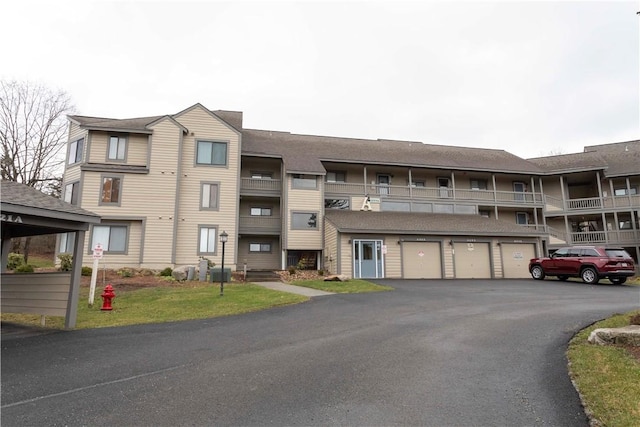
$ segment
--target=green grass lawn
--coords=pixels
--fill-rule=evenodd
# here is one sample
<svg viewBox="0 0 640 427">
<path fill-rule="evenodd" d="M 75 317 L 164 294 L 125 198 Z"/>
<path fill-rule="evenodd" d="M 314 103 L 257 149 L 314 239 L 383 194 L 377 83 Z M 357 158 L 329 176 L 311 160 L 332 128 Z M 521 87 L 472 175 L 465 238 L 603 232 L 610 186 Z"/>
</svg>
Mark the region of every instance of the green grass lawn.
<svg viewBox="0 0 640 427">
<path fill-rule="evenodd" d="M 291 282 L 292 285 L 307 287 L 328 292 L 341 293 L 355 293 L 376 292 L 392 290 L 392 287 L 379 285 L 360 279 L 351 279 L 345 282 L 335 281 L 325 281 L 321 279 L 317 280 L 304 280 Z"/>
<path fill-rule="evenodd" d="M 28 264 L 33 266 L 35 268 L 51 268 L 55 267 L 55 263 L 53 257 L 45 257 L 34 255 L 30 255 L 28 260 Z"/>
<path fill-rule="evenodd" d="M 593 345 L 586 342 L 590 332 L 597 328 L 618 327 L 628 325 L 630 316 L 640 312 L 638 310 L 633 312 L 615 316 L 597 323 L 580 332 L 571 340 L 567 353 L 570 366 L 570 374 L 583 397 L 587 411 L 604 426 L 640 426 L 640 362 L 627 352 L 623 347 Z"/>
</svg>

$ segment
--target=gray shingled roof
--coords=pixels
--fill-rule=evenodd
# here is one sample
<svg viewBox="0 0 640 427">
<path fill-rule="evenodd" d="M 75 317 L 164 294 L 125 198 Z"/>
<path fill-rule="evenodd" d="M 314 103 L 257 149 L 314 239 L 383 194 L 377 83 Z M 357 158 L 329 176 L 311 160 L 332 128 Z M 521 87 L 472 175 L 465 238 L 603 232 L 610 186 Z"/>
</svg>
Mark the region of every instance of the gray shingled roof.
<svg viewBox="0 0 640 427">
<path fill-rule="evenodd" d="M 31 187 L 20 183 L 8 181 L 1 181 L 1 202 L 3 211 L 20 212 L 25 212 L 40 216 L 77 221 L 95 223 L 99 223 L 101 219 L 99 215 L 76 206 L 57 198 L 43 193 Z"/>
<path fill-rule="evenodd" d="M 78 122 L 83 127 L 93 129 L 116 130 L 126 130 L 144 132 L 149 132 L 148 125 L 164 116 L 156 116 L 136 118 L 124 119 L 100 118 L 87 116 L 71 115 L 69 118 Z"/>
<path fill-rule="evenodd" d="M 586 146 L 583 153 L 578 153 L 529 159 L 530 161 L 549 173 L 568 172 L 586 170 L 604 170 L 604 175 L 608 177 L 630 175 L 640 173 L 640 140 L 590 146 Z"/>
<path fill-rule="evenodd" d="M 341 232 L 373 232 L 401 234 L 487 235 L 530 236 L 537 237 L 541 233 L 506 221 L 487 218 L 477 215 L 425 213 L 393 212 L 352 211 L 343 210 L 327 210 L 324 217 Z"/>
<path fill-rule="evenodd" d="M 289 134 L 291 133 L 244 129 L 243 134 L 243 154 L 269 155 L 282 157 L 287 171 L 314 173 L 324 174 L 325 170 L 320 161 L 352 162 L 367 164 L 391 164 L 418 167 L 431 167 L 460 170 L 479 170 L 537 174 L 543 172 L 538 166 L 503 150 L 458 147 L 391 140 L 372 140 Z"/>
</svg>

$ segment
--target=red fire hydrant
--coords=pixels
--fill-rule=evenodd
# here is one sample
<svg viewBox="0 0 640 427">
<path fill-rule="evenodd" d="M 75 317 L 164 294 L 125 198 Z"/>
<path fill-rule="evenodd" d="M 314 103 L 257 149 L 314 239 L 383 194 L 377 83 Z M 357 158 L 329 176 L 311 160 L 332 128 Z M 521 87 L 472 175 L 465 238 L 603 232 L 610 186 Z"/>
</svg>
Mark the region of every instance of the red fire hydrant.
<svg viewBox="0 0 640 427">
<path fill-rule="evenodd" d="M 112 299 L 116 296 L 112 286 L 109 283 L 104 289 L 103 294 L 102 292 L 101 296 L 103 300 L 103 304 L 101 310 L 108 311 L 112 310 Z"/>
</svg>

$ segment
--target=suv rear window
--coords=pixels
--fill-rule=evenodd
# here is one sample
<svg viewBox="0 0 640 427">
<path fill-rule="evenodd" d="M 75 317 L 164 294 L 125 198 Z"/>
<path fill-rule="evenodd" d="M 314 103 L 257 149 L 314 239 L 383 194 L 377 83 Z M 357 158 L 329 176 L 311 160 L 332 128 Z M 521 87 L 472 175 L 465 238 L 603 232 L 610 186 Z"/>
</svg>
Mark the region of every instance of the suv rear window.
<svg viewBox="0 0 640 427">
<path fill-rule="evenodd" d="M 605 249 L 605 253 L 610 257 L 612 257 L 631 258 L 631 257 L 627 251 L 622 249 Z"/>
</svg>

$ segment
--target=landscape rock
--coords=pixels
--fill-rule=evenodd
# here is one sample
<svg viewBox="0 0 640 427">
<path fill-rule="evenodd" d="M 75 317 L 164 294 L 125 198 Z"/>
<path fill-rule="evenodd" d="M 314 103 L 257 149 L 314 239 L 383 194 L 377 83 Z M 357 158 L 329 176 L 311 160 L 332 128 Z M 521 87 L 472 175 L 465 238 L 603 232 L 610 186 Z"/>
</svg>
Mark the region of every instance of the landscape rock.
<svg viewBox="0 0 640 427">
<path fill-rule="evenodd" d="M 329 275 L 331 276 L 326 276 L 324 279 L 324 281 L 339 281 L 344 282 L 349 280 L 349 278 L 345 275 Z"/>
<path fill-rule="evenodd" d="M 191 266 L 188 265 L 184 266 L 177 267 L 172 271 L 172 275 L 175 279 L 179 281 L 183 281 L 187 279 L 188 272 L 190 268 L 196 268 L 197 271 L 197 266 Z"/>
<path fill-rule="evenodd" d="M 607 345 L 612 344 L 633 346 L 636 347 L 640 347 L 640 325 L 630 325 L 618 328 L 599 328 L 592 331 L 588 338 L 588 342 L 592 344 Z"/>
</svg>

